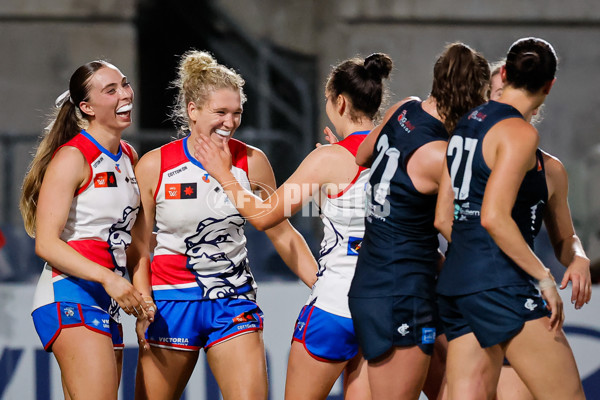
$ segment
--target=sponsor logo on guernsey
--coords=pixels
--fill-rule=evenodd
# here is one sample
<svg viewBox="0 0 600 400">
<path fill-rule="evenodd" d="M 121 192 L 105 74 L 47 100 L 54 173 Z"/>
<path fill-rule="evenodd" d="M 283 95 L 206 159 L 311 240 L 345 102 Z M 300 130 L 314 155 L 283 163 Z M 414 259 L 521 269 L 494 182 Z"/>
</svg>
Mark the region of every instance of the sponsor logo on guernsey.
<svg viewBox="0 0 600 400">
<path fill-rule="evenodd" d="M 432 344 L 435 342 L 436 336 L 436 329 L 434 328 L 423 328 L 422 331 L 422 336 L 421 340 L 423 344 Z"/>
<path fill-rule="evenodd" d="M 257 320 L 252 312 L 245 312 L 241 314 L 240 314 L 232 319 L 233 322 L 237 324 L 237 323 L 256 322 Z"/>
<path fill-rule="evenodd" d="M 538 305 L 534 303 L 534 300 L 530 298 L 528 298 L 523 306 L 527 309 L 531 311 L 535 310 L 536 309 Z"/>
<path fill-rule="evenodd" d="M 185 183 L 169 184 L 165 184 L 165 200 L 178 199 L 193 199 L 197 198 L 197 182 L 191 183 Z"/>
<path fill-rule="evenodd" d="M 468 117 L 468 119 L 471 120 L 471 119 L 479 122 L 483 122 L 483 121 L 487 116 L 488 115 L 484 114 L 477 110 L 474 110 Z"/>
<path fill-rule="evenodd" d="M 159 337 L 159 342 L 181 345 L 188 345 L 189 343 L 189 339 L 187 338 L 179 338 L 163 337 Z"/>
<path fill-rule="evenodd" d="M 410 133 L 416 127 L 406 118 L 407 111 L 405 110 L 404 109 L 398 117 L 398 121 L 401 127 L 408 133 Z"/>
<path fill-rule="evenodd" d="M 75 313 L 74 309 L 71 307 L 65 307 L 63 311 L 65 316 L 68 317 L 73 317 Z"/>
<path fill-rule="evenodd" d="M 455 203 L 454 208 L 454 219 L 456 220 L 463 221 L 467 220 L 471 217 L 480 217 L 480 210 L 470 210 L 470 202 L 465 202 L 461 204 Z"/>
<path fill-rule="evenodd" d="M 537 210 L 539 206 L 544 204 L 544 200 L 540 200 L 539 202 L 534 205 L 530 207 L 531 217 L 531 224 L 530 229 L 533 233 L 536 230 L 535 223 L 537 219 Z"/>
<path fill-rule="evenodd" d="M 115 163 L 115 170 L 119 173 L 121 173 L 121 171 L 119 167 L 119 164 L 117 163 Z"/>
<path fill-rule="evenodd" d="M 188 169 L 187 166 L 183 166 L 180 168 L 175 170 L 168 173 L 167 176 L 170 177 L 171 177 Z"/>
<path fill-rule="evenodd" d="M 94 178 L 94 187 L 98 188 L 107 187 L 117 187 L 117 182 L 116 177 L 114 172 L 110 171 L 108 172 L 104 172 L 96 174 Z"/>
<path fill-rule="evenodd" d="M 202 178 L 203 182 L 208 183 L 210 183 L 209 175 L 210 176 L 207 172 L 207 174 L 204 174 Z"/>
<path fill-rule="evenodd" d="M 96 160 L 93 164 L 93 168 L 97 168 L 104 160 L 104 157 L 100 157 L 100 158 Z"/>
<path fill-rule="evenodd" d="M 409 325 L 405 323 L 403 323 L 397 330 L 400 335 L 405 336 L 409 333 Z"/>
<path fill-rule="evenodd" d="M 246 323 L 248 324 L 237 325 L 236 328 L 238 330 L 242 330 L 256 327 L 252 324 Z"/>
<path fill-rule="evenodd" d="M 358 255 L 358 253 L 361 247 L 362 242 L 363 238 L 355 237 L 350 236 L 348 240 L 348 244 L 347 255 L 359 256 Z"/>
</svg>

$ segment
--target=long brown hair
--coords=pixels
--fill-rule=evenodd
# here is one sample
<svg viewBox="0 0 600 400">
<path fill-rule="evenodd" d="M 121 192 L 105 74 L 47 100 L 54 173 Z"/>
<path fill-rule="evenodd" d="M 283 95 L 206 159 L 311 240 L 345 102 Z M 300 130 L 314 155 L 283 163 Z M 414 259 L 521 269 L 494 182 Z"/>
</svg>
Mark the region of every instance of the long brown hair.
<svg viewBox="0 0 600 400">
<path fill-rule="evenodd" d="M 483 55 L 460 42 L 456 42 L 446 46 L 445 50 L 438 58 L 434 66 L 434 76 L 431 95 L 436 100 L 438 113 L 442 119 L 449 134 L 453 132 L 459 119 L 471 109 L 485 102 L 485 97 L 489 86 L 490 74 L 489 64 Z"/>
<path fill-rule="evenodd" d="M 69 91 L 57 99 L 57 107 L 41 141 L 38 146 L 23 182 L 19 206 L 26 231 L 31 237 L 35 237 L 37 203 L 42 182 L 48 165 L 57 149 L 78 134 L 85 124 L 87 116 L 79 108 L 79 103 L 89 100 L 89 83 L 95 72 L 106 66 L 111 66 L 105 61 L 99 60 L 87 63 L 79 67 L 72 75 L 69 82 Z"/>
</svg>

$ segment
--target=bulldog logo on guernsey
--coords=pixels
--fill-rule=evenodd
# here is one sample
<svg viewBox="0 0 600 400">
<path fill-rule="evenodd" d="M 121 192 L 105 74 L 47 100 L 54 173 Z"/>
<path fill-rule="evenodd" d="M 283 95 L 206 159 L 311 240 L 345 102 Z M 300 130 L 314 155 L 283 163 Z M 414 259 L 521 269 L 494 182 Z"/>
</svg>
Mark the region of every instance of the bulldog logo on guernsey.
<svg viewBox="0 0 600 400">
<path fill-rule="evenodd" d="M 185 183 L 169 184 L 165 184 L 165 200 L 182 199 L 193 199 L 197 198 L 197 183 Z"/>
<path fill-rule="evenodd" d="M 114 172 L 108 171 L 110 172 L 104 172 L 96 174 L 94 178 L 94 187 L 98 188 L 105 187 L 117 187 L 117 182 L 116 177 Z"/>
</svg>

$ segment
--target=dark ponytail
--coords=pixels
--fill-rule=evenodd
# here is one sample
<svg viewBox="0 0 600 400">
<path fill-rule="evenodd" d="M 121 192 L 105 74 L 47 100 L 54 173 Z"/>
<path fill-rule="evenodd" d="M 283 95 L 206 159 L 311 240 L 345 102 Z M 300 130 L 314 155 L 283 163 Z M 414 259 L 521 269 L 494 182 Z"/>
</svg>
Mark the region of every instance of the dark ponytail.
<svg viewBox="0 0 600 400">
<path fill-rule="evenodd" d="M 557 68 L 557 55 L 551 44 L 544 40 L 537 38 L 530 37 L 517 40 L 510 48 L 506 60 L 506 74 L 507 84 L 515 88 L 522 88 L 531 93 L 539 91 L 545 84 L 554 79 Z"/>
<path fill-rule="evenodd" d="M 333 68 L 329 76 L 326 86 L 327 95 L 334 98 L 342 94 L 348 97 L 351 103 L 350 115 L 353 120 L 358 120 L 363 116 L 371 120 L 376 119 L 381 105 L 385 96 L 385 92 L 382 80 L 388 78 L 394 64 L 388 55 L 381 53 L 374 53 L 364 59 L 357 57 L 344 61 Z"/>
<path fill-rule="evenodd" d="M 434 66 L 433 82 L 431 96 L 436 99 L 437 110 L 449 134 L 453 132 L 459 119 L 469 110 L 485 102 L 485 97 L 489 88 L 490 72 L 488 62 L 481 54 L 463 43 L 457 42 L 446 46 L 445 50 L 438 58 Z"/>
</svg>

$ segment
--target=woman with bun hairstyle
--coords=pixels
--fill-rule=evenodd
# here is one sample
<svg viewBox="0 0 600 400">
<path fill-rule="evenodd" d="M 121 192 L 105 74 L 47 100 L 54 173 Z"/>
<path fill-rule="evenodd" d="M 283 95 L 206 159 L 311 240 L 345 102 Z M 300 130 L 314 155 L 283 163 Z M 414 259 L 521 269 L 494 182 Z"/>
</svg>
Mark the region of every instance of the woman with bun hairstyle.
<svg viewBox="0 0 600 400">
<path fill-rule="evenodd" d="M 543 165 L 548 193 L 547 205 L 543 214 L 544 222 L 557 259 L 566 267 L 560 286 L 561 291 L 566 289 L 569 282 L 571 282 L 571 301 L 576 309 L 583 307 L 591 298 L 592 291 L 591 282 L 590 261 L 585 252 L 581 242 L 574 229 L 568 200 L 568 177 L 564 166 L 559 159 L 542 150 Z M 516 372 L 505 359 L 500 375 L 497 390 L 497 400 L 534 400 L 533 396 Z M 502 60 L 491 64 L 491 81 L 490 100 L 497 101 L 500 97 L 504 86 L 500 72 L 506 61 Z M 537 126 L 541 119 L 542 105 L 532 113 L 530 121 L 533 126 Z"/>
<path fill-rule="evenodd" d="M 148 308 L 141 295 L 124 277 L 126 265 L 126 249 L 131 241 L 130 231 L 139 210 L 139 190 L 132 170 L 138 158 L 133 148 L 121 139 L 122 132 L 130 126 L 134 94 L 128 79 L 113 64 L 100 60 L 83 64 L 71 76 L 68 90 L 56 100 L 57 112 L 38 148 L 23 184 L 20 206 L 26 230 L 35 240 L 35 253 L 46 262 L 36 289 L 32 315 L 35 327 L 45 349 L 54 353 L 60 367 L 66 399 L 117 399 L 122 352 L 123 339 L 119 316 L 119 305 L 127 314 L 143 316 Z"/>
<path fill-rule="evenodd" d="M 369 170 L 356 165 L 355 158 L 357 148 L 373 127 L 384 95 L 383 79 L 387 78 L 392 68 L 392 61 L 386 54 L 376 53 L 363 59 L 358 57 L 345 60 L 333 68 L 325 85 L 326 113 L 341 141 L 333 144 L 319 146 L 309 154 L 286 182 L 270 197 L 262 202 L 248 199 L 248 194 L 229 172 L 230 155 L 220 151 L 209 141 L 203 140 L 198 146 L 198 156 L 209 172 L 224 185 L 241 213 L 259 230 L 267 229 L 296 213 L 312 199 L 319 206 L 324 228 L 324 235 L 319 256 L 318 278 L 306 303 L 299 315 L 293 335 L 286 380 L 286 399 L 325 399 L 339 376 L 344 372 L 344 391 L 346 399 L 371 399 L 365 364 L 359 349 L 348 305 L 347 294 L 354 271 L 364 232 L 364 188 Z M 324 131 L 330 142 L 333 134 L 327 127 Z"/>
<path fill-rule="evenodd" d="M 228 199 L 222 187 L 206 170 L 202 163 L 194 157 L 193 146 L 198 137 L 204 137 L 220 149 L 227 148 L 234 156 L 229 168 L 240 184 L 266 198 L 274 191 L 275 179 L 270 165 L 263 152 L 232 138 L 241 121 L 245 97 L 243 89 L 244 81 L 235 71 L 220 64 L 209 54 L 202 51 L 190 50 L 181 57 L 175 86 L 179 89 L 172 117 L 186 136 L 147 153 L 140 160 L 136 168 L 141 194 L 142 210 L 133 231 L 133 243 L 128 255 L 134 284 L 145 296 L 151 296 L 157 305 L 157 313 L 146 319 L 138 319 L 137 329 L 140 345 L 136 385 L 136 399 L 179 399 L 197 362 L 200 349 L 204 348 L 208 362 L 225 400 L 250 399 L 266 399 L 268 395 L 267 375 L 264 344 L 262 338 L 263 314 L 256 301 L 256 283 L 251 273 L 245 245 L 244 219 Z M 286 264 L 309 286 L 313 284 L 317 268 L 315 260 L 302 236 L 285 220 L 265 232 Z M 154 247 L 152 230 L 155 225 L 157 229 Z M 154 255 L 150 259 L 150 246 Z"/>
<path fill-rule="evenodd" d="M 423 101 L 415 97 L 408 97 L 387 110 L 383 123 L 372 131 L 358 149 L 356 161 L 359 165 L 372 168 L 366 189 L 367 203 L 366 230 L 349 294 L 349 304 L 361 349 L 368 362 L 369 380 L 373 399 L 418 399 L 424 387 L 436 338 L 443 343 L 444 338 L 439 329 L 435 293 L 435 280 L 441 256 L 438 251 L 438 233 L 433 225 L 437 192 L 448 138 L 460 116 L 473 107 L 484 102 L 484 97 L 489 86 L 489 68 L 484 56 L 462 43 L 448 44 L 436 61 L 433 70 L 433 83 L 430 95 Z M 435 398 L 443 393 L 439 381 L 426 389 L 429 398 Z"/>
<path fill-rule="evenodd" d="M 536 256 L 532 249 L 534 238 L 539 231 L 546 208 L 559 219 L 548 218 L 550 236 L 568 247 L 559 253 L 563 262 L 575 263 L 566 276 L 576 278 L 586 261 L 571 228 L 570 217 L 555 196 L 555 176 L 547 181 L 546 174 L 553 176 L 557 173 L 557 164 L 544 156 L 538 148 L 539 138 L 537 130 L 528 122 L 550 92 L 555 80 L 557 57 L 553 47 L 545 40 L 530 37 L 517 40 L 510 48 L 500 73 L 504 86 L 500 97 L 471 110 L 460 121 L 449 143 L 436 214 L 436 226 L 450 242 L 446 260 L 438 280 L 439 308 L 449 342 L 447 368 L 449 399 L 495 399 L 498 380 L 505 356 L 536 399 L 585 399 L 575 360 L 562 328 L 564 317 L 562 301 L 551 273 Z M 579 307 L 590 298 L 589 286 L 584 283 L 575 299 Z"/>
</svg>

